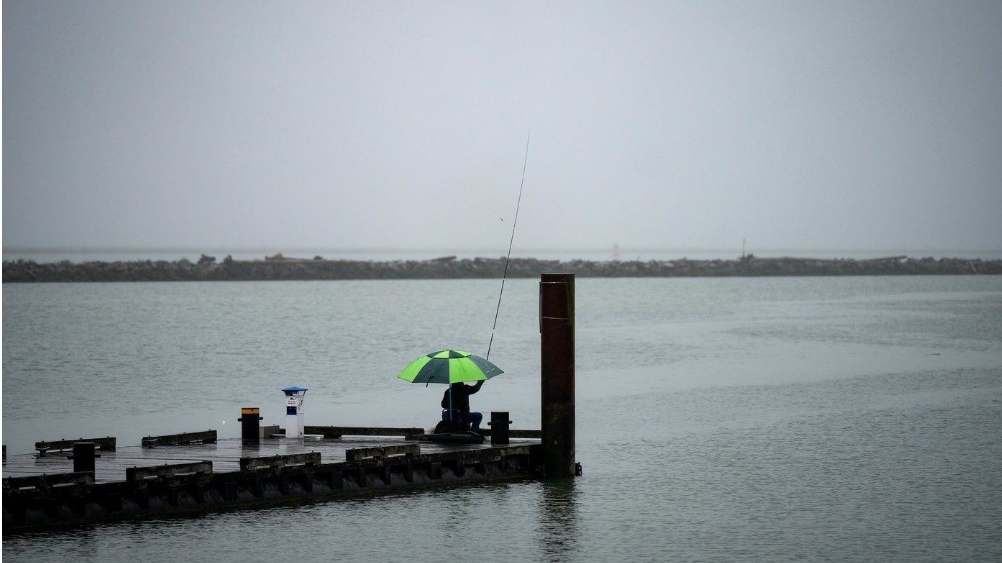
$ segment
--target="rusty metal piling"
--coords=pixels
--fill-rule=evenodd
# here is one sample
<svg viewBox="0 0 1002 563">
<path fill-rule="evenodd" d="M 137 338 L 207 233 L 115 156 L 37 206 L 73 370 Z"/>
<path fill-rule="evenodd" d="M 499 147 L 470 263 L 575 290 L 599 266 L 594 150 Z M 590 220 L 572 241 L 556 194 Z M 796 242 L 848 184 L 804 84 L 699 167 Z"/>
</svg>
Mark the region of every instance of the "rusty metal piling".
<svg viewBox="0 0 1002 563">
<path fill-rule="evenodd" d="M 546 477 L 572 477 L 576 475 L 575 443 L 575 358 L 574 335 L 574 274 L 542 274 L 540 281 L 539 319 L 541 338 L 541 428 L 544 469 Z"/>
</svg>

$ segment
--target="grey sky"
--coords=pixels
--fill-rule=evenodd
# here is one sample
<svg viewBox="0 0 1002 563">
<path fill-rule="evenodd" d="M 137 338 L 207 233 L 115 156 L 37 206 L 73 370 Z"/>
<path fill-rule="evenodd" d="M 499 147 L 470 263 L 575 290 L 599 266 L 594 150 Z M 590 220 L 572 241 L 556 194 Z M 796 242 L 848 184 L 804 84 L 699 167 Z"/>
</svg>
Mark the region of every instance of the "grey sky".
<svg viewBox="0 0 1002 563">
<path fill-rule="evenodd" d="M 893 249 L 934 248 L 1000 249 L 1002 238 L 1002 1 L 945 1 L 514 2 L 75 0 L 3 1 L 3 246 L 8 247 L 162 247 L 489 248 L 502 255 L 510 237 L 528 129 L 531 140 L 515 248 L 699 247 L 740 249 L 743 236 L 753 248 Z"/>
</svg>

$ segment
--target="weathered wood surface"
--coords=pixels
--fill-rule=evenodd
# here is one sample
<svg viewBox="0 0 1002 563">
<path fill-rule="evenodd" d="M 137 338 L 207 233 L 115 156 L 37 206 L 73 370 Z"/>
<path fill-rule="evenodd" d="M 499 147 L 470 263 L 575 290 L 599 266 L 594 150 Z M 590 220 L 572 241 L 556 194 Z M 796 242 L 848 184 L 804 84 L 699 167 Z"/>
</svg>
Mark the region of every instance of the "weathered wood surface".
<svg viewBox="0 0 1002 563">
<path fill-rule="evenodd" d="M 144 448 L 140 446 L 123 446 L 114 451 L 104 451 L 95 461 L 95 482 L 125 481 L 127 469 L 131 467 L 148 467 L 169 464 L 211 462 L 215 473 L 240 471 L 240 458 L 299 454 L 313 452 L 319 452 L 324 463 L 347 459 L 347 450 L 416 444 L 401 437 L 391 438 L 378 436 L 370 437 L 358 436 L 338 439 L 302 440 L 279 438 L 261 440 L 259 444 L 245 444 L 239 439 L 225 439 L 212 443 L 199 443 L 159 448 Z M 3 470 L 3 478 L 68 473 L 73 471 L 73 461 L 64 456 L 58 455 L 41 456 L 34 454 L 14 454 L 9 452 Z M 419 447 L 422 453 L 429 453 L 490 447 L 490 440 L 484 444 L 450 445 L 421 442 Z"/>
<path fill-rule="evenodd" d="M 425 428 L 411 427 L 362 427 L 340 426 L 316 426 L 306 425 L 303 432 L 308 435 L 319 435 L 326 439 L 334 439 L 346 436 L 368 436 L 401 437 L 409 439 L 415 439 L 426 432 Z"/>
<path fill-rule="evenodd" d="M 64 439 L 49 441 L 39 441 L 35 443 L 35 448 L 39 455 L 43 456 L 50 453 L 72 453 L 73 445 L 78 442 L 93 442 L 96 449 L 103 451 L 114 451 L 117 446 L 117 439 L 114 437 L 105 437 L 101 438 L 88 438 Z"/>
<path fill-rule="evenodd" d="M 142 438 L 141 445 L 148 448 L 163 446 L 173 446 L 197 443 L 212 443 L 217 441 L 217 430 L 207 430 L 205 431 L 189 432 L 158 436 L 150 436 Z"/>
<path fill-rule="evenodd" d="M 28 488 L 41 489 L 45 489 L 53 487 L 69 485 L 85 485 L 95 483 L 94 472 L 86 471 L 84 472 L 75 472 L 27 476 L 4 478 L 2 486 L 6 489 L 24 489 Z"/>
<path fill-rule="evenodd" d="M 367 436 L 400 437 L 410 440 L 415 440 L 427 433 L 429 429 L 413 427 L 360 427 L 338 426 L 317 426 L 305 425 L 304 434 L 321 436 L 326 439 L 334 439 L 346 436 Z M 510 438 L 535 439 L 541 439 L 541 430 L 513 429 L 508 430 Z M 480 428 L 480 434 L 490 437 L 490 428 Z"/>
<path fill-rule="evenodd" d="M 541 430 L 527 430 L 509 429 L 508 432 L 509 438 L 530 439 L 541 439 Z M 481 429 L 479 433 L 480 433 L 489 439 L 491 435 L 491 429 Z"/>
<path fill-rule="evenodd" d="M 420 446 L 417 444 L 406 444 L 408 445 L 385 446 L 351 449 L 346 451 L 346 461 L 355 461 L 367 458 L 382 458 L 401 455 L 408 456 L 420 455 Z"/>
<path fill-rule="evenodd" d="M 143 518 L 235 508 L 246 508 L 311 499 L 324 500 L 383 491 L 542 477 L 538 441 L 498 446 L 419 444 L 400 440 L 303 440 L 282 438 L 249 445 L 238 439 L 154 449 L 137 446 L 122 448 L 97 458 L 94 474 L 71 473 L 72 463 L 63 456 L 37 456 L 33 454 L 10 455 L 4 468 L 3 493 L 3 535 L 126 518 Z"/>
<path fill-rule="evenodd" d="M 265 468 L 276 468 L 299 465 L 317 465 L 321 463 L 321 452 L 312 451 L 312 452 L 262 457 L 244 457 L 240 459 L 239 466 L 241 471 L 255 470 Z"/>
<path fill-rule="evenodd" d="M 142 467 L 130 467 L 126 469 L 126 481 L 134 481 L 152 478 L 174 477 L 178 475 L 193 474 L 208 474 L 213 472 L 213 466 L 211 461 L 200 461 L 202 462 L 170 464 Z"/>
</svg>

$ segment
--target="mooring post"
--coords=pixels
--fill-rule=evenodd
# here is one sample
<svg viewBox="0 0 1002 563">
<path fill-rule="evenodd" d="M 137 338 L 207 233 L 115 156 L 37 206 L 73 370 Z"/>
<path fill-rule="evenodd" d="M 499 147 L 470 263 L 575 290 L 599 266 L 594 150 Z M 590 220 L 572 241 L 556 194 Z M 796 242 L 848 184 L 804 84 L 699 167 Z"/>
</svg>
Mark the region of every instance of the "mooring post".
<svg viewBox="0 0 1002 563">
<path fill-rule="evenodd" d="M 541 427 L 543 456 L 546 477 L 572 477 L 576 475 L 575 443 L 575 367 L 574 328 L 574 274 L 541 274 L 539 300 L 541 344 Z"/>
<path fill-rule="evenodd" d="M 510 443 L 510 427 L 509 412 L 491 411 L 491 420 L 489 424 L 491 427 L 491 443 L 495 445 L 502 445 Z"/>
<path fill-rule="evenodd" d="M 95 442 L 75 442 L 73 445 L 73 472 L 95 472 L 96 463 L 95 446 Z"/>
<path fill-rule="evenodd" d="M 260 416 L 260 408 L 256 407 L 246 407 L 241 409 L 241 417 L 237 420 L 242 422 L 242 441 L 249 443 L 256 443 L 260 441 L 260 421 L 264 418 Z"/>
</svg>

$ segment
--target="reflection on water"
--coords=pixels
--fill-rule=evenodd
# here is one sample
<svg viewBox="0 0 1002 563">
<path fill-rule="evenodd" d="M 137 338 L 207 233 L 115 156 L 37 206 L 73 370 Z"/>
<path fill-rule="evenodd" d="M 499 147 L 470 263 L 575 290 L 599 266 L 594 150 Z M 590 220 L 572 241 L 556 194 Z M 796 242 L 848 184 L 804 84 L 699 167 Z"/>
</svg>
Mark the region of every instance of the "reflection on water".
<svg viewBox="0 0 1002 563">
<path fill-rule="evenodd" d="M 536 510 L 539 522 L 537 541 L 539 542 L 543 561 L 579 561 L 579 544 L 577 516 L 578 502 L 574 479 L 562 479 L 543 482 Z"/>
</svg>

